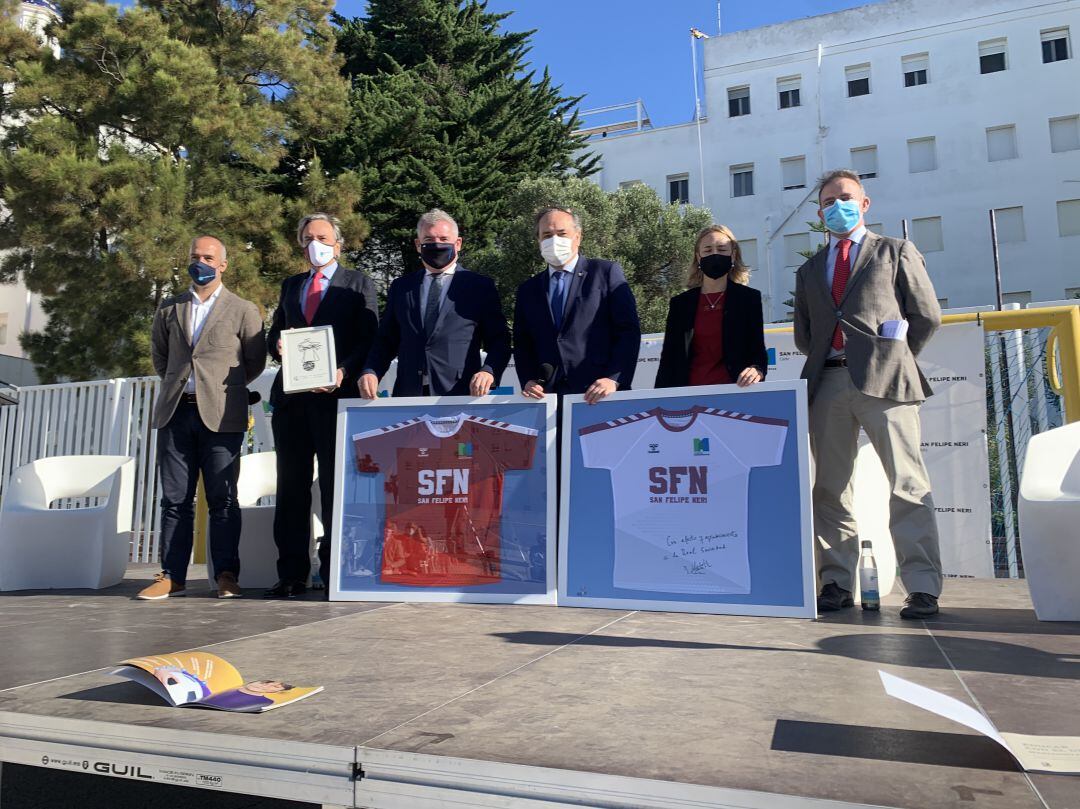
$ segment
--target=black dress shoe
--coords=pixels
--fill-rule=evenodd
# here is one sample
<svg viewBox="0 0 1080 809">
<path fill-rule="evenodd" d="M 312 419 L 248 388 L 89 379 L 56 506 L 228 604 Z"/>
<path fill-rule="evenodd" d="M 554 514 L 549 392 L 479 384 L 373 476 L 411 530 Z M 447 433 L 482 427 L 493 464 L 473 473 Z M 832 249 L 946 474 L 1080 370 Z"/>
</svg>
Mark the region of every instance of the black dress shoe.
<svg viewBox="0 0 1080 809">
<path fill-rule="evenodd" d="M 293 582 L 281 580 L 265 592 L 263 597 L 267 599 L 287 599 L 296 597 L 305 594 L 307 590 L 306 585 L 301 582 Z"/>
<path fill-rule="evenodd" d="M 822 589 L 817 599 L 817 608 L 819 612 L 829 612 L 852 607 L 854 603 L 852 593 L 840 587 L 834 582 L 828 582 Z"/>
<path fill-rule="evenodd" d="M 919 619 L 929 617 L 938 614 L 939 610 L 937 597 L 926 593 L 914 592 L 907 596 L 905 603 L 899 614 L 902 619 Z"/>
</svg>

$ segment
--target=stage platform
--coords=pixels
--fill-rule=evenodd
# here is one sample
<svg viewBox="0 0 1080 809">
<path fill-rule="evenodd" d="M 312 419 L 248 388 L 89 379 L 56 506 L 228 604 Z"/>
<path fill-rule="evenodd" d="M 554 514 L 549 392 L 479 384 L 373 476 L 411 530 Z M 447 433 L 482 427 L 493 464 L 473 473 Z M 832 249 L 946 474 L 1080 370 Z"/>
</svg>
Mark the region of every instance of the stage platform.
<svg viewBox="0 0 1080 809">
<path fill-rule="evenodd" d="M 877 673 L 879 668 L 983 707 L 1002 731 L 1080 736 L 1080 624 L 1038 623 L 1022 581 L 948 581 L 939 619 L 905 623 L 896 616 L 901 597 L 889 596 L 880 615 L 852 610 L 819 621 L 492 605 L 328 604 L 318 601 L 266 602 L 256 597 L 228 603 L 194 593 L 185 600 L 145 603 L 130 600 L 151 571 L 136 568 L 124 584 L 103 592 L 0 594 L 0 761 L 332 806 L 413 807 L 878 807 L 989 809 L 1080 809 L 1080 777 L 1024 774 L 994 742 L 884 695 Z M 111 664 L 126 657 L 205 646 L 234 663 L 245 676 L 324 685 L 324 694 L 260 716 L 167 707 L 142 687 L 108 676 Z"/>
</svg>

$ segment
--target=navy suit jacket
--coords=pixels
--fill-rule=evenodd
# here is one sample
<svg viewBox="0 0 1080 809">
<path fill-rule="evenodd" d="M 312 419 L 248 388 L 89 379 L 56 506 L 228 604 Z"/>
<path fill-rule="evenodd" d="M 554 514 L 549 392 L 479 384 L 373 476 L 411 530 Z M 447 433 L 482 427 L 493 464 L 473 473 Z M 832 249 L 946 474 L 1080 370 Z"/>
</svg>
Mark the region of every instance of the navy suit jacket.
<svg viewBox="0 0 1080 809">
<path fill-rule="evenodd" d="M 392 394 L 396 396 L 422 396 L 422 378 L 426 369 L 429 374 L 431 393 L 435 395 L 469 395 L 470 380 L 477 371 L 486 370 L 493 374 L 497 386 L 510 358 L 510 333 L 493 279 L 469 271 L 459 266 L 452 276 L 431 335 L 424 333 L 422 287 L 425 270 L 411 273 L 392 282 L 376 339 L 364 368 L 382 378 L 394 357 L 398 359 L 397 375 Z M 481 347 L 487 352 L 486 361 L 481 362 Z"/>
<path fill-rule="evenodd" d="M 357 382 L 378 327 L 377 299 L 374 281 L 363 272 L 344 268 L 339 263 L 310 326 L 332 326 L 337 363 L 344 371 L 342 384 L 333 394 L 301 393 L 285 394 L 282 389 L 282 374 L 279 370 L 271 390 L 271 405 L 277 408 L 303 397 L 318 397 L 355 398 L 358 394 Z M 279 304 L 275 311 L 267 341 L 270 355 L 280 363 L 281 358 L 277 346 L 281 330 L 307 327 L 300 301 L 301 288 L 310 273 L 299 273 L 285 279 L 282 284 Z"/>
<path fill-rule="evenodd" d="M 547 269 L 524 282 L 517 290 L 514 321 L 514 355 L 517 373 L 522 386 L 541 377 L 541 366 L 549 363 L 555 370 L 555 378 L 544 388 L 548 392 L 581 394 L 598 378 L 611 378 L 623 390 L 631 388 L 640 346 L 641 329 L 633 293 L 618 263 L 580 256 L 572 277 L 564 308 L 562 328 L 556 332 L 549 302 L 549 273 Z"/>
</svg>

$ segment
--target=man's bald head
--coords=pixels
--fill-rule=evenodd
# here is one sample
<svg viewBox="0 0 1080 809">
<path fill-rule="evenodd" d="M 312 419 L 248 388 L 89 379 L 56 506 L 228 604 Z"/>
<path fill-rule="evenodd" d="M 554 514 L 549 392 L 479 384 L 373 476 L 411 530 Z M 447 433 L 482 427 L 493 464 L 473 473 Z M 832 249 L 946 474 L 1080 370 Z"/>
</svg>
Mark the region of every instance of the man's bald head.
<svg viewBox="0 0 1080 809">
<path fill-rule="evenodd" d="M 216 267 L 227 263 L 227 253 L 226 248 L 222 241 L 213 235 L 201 235 L 192 240 L 189 252 L 189 260 L 194 261 L 201 261 Z M 207 261 L 208 256 L 211 260 Z"/>
</svg>

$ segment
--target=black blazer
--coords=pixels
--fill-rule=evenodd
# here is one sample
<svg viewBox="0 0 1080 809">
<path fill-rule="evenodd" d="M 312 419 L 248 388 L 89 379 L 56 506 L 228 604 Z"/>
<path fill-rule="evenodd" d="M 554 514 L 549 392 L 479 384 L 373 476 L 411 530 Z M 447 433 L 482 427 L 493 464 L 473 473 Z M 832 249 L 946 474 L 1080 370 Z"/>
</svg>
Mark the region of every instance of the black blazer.
<svg viewBox="0 0 1080 809">
<path fill-rule="evenodd" d="M 317 396 L 321 397 L 354 398 L 358 396 L 358 379 L 378 328 L 378 306 L 374 281 L 364 272 L 348 269 L 339 265 L 334 274 L 311 324 L 307 323 L 303 314 L 300 299 L 301 290 L 310 273 L 300 273 L 286 278 L 282 284 L 280 298 L 267 339 L 269 354 L 277 361 L 282 360 L 276 346 L 282 330 L 286 329 L 328 325 L 333 327 L 337 364 L 345 371 L 342 385 L 332 394 L 298 393 L 285 395 L 282 389 L 282 375 L 280 369 L 272 385 L 270 401 L 274 408 L 284 406 L 300 397 Z"/>
<path fill-rule="evenodd" d="M 618 263 L 580 256 L 574 270 L 565 304 L 562 328 L 556 333 L 549 303 L 549 273 L 547 269 L 525 281 L 517 290 L 513 333 L 516 370 L 521 384 L 540 378 L 542 365 L 549 364 L 556 370 L 555 380 L 545 388 L 549 392 L 581 394 L 598 378 L 611 378 L 622 391 L 631 388 L 640 346 L 640 325 L 633 293 Z"/>
<path fill-rule="evenodd" d="M 422 396 L 422 375 L 428 369 L 432 395 L 469 395 L 469 385 L 474 374 L 483 369 L 493 374 L 497 387 L 510 358 L 510 333 L 493 279 L 469 271 L 459 266 L 452 276 L 430 338 L 424 331 L 422 293 L 425 270 L 411 273 L 392 282 L 374 345 L 367 358 L 364 368 L 382 378 L 394 357 L 398 359 L 397 375 L 393 391 L 394 396 Z M 481 346 L 487 352 L 486 361 L 481 363 Z"/>
<path fill-rule="evenodd" d="M 729 280 L 724 298 L 722 332 L 724 361 L 733 382 L 746 367 L 756 366 L 764 378 L 767 372 L 768 361 L 764 340 L 762 298 L 758 290 Z M 693 288 L 673 297 L 670 302 L 662 351 L 655 384 L 656 388 L 688 386 L 689 382 L 690 356 L 695 320 L 701 293 L 700 288 Z"/>
</svg>

